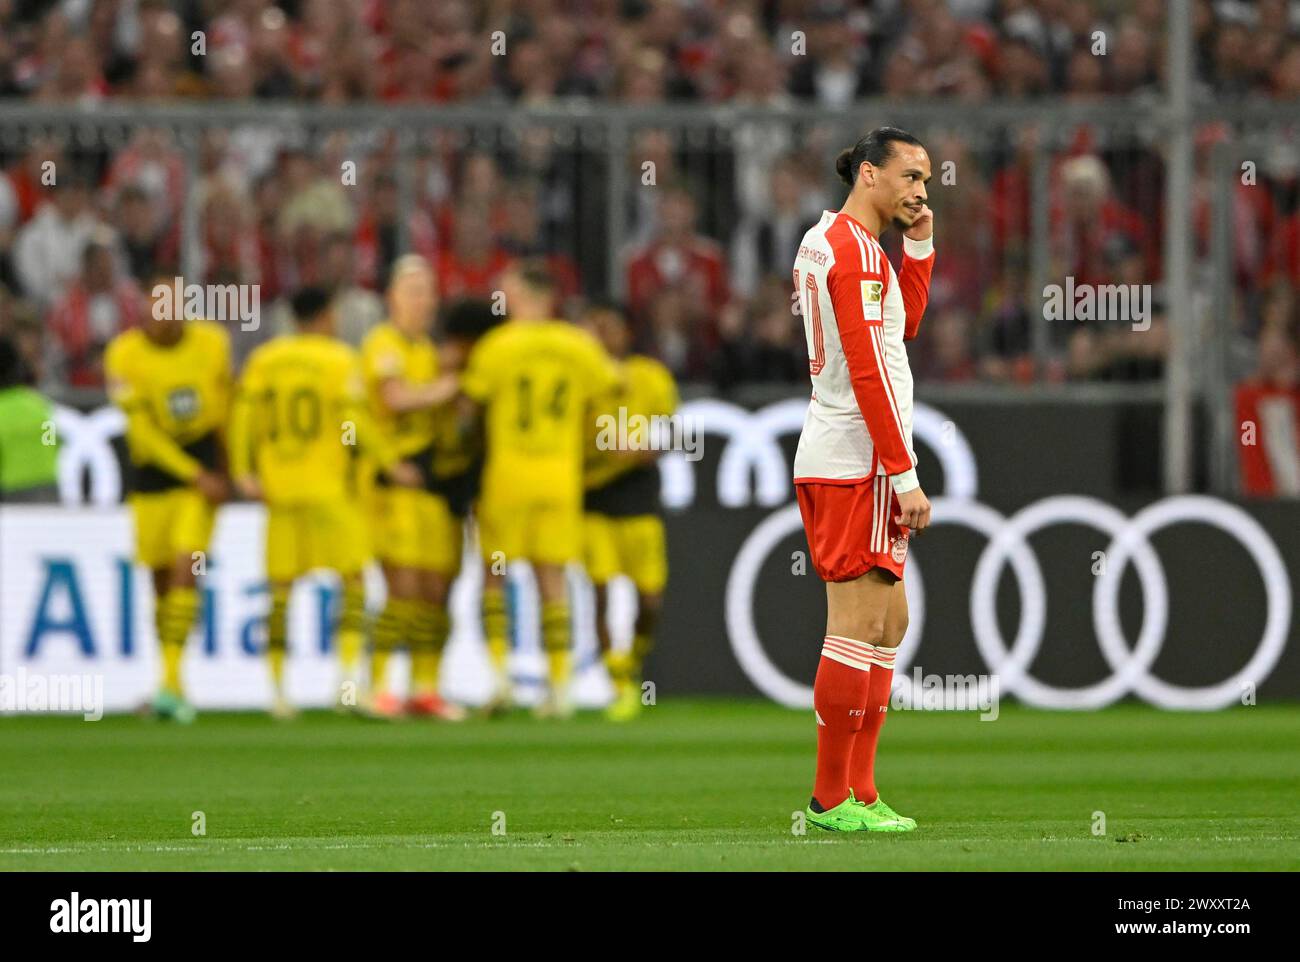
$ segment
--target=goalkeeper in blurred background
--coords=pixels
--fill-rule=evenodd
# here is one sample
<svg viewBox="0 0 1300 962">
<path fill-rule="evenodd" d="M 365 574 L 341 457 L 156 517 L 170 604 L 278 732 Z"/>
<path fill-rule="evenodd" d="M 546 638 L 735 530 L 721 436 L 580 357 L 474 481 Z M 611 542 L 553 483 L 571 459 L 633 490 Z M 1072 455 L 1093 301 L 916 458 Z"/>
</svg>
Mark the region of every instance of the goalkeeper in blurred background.
<svg viewBox="0 0 1300 962">
<path fill-rule="evenodd" d="M 288 645 L 288 604 L 293 581 L 316 568 L 336 570 L 344 583 L 337 629 L 340 651 L 359 651 L 363 643 L 365 612 L 362 572 L 370 547 L 350 481 L 354 453 L 371 458 L 390 481 L 408 485 L 420 484 L 420 472 L 400 458 L 368 416 L 360 361 L 355 350 L 334 337 L 334 314 L 329 293 L 317 287 L 300 288 L 290 301 L 298 332 L 275 338 L 250 355 L 235 398 L 230 434 L 231 467 L 236 486 L 246 498 L 267 502 L 266 571 L 272 594 L 267 627 L 267 654 L 273 691 L 272 714 L 284 718 L 296 713 L 285 692 L 285 663 Z"/>
<path fill-rule="evenodd" d="M 658 457 L 662 444 L 653 443 L 652 430 L 656 418 L 671 417 L 678 405 L 678 390 L 672 375 L 663 364 L 647 356 L 630 353 L 631 333 L 624 312 L 614 303 L 594 302 L 583 314 L 583 325 L 600 341 L 622 370 L 624 381 L 594 403 L 588 426 L 589 441 L 584 474 L 585 488 L 583 534 L 585 564 L 595 590 L 597 639 L 616 695 L 606 714 L 613 720 L 627 720 L 636 715 L 642 706 L 640 683 L 642 665 L 651 648 L 667 576 L 666 538 L 660 513 Z M 626 575 L 636 587 L 638 606 L 632 641 L 629 647 L 613 647 L 608 622 L 608 584 L 618 574 Z M 628 447 L 610 443 L 612 425 L 628 424 Z"/>
<path fill-rule="evenodd" d="M 443 700 L 438 691 L 440 660 L 451 630 L 447 602 L 451 581 L 460 565 L 463 530 L 444 493 L 433 489 L 435 446 L 442 425 L 442 455 L 454 461 L 445 468 L 452 473 L 460 469 L 457 436 L 446 420 L 453 415 L 457 381 L 454 374 L 439 375 L 438 351 L 429 333 L 437 303 L 434 275 L 420 255 L 405 255 L 394 263 L 388 290 L 389 319 L 372 330 L 362 344 L 367 397 L 376 424 L 398 455 L 421 470 L 420 487 L 398 487 L 379 477 L 371 507 L 372 535 L 387 583 L 387 599 L 374 628 L 369 707 L 374 714 L 391 717 L 401 714 L 404 706 L 386 685 L 389 656 L 405 643 L 411 655 L 411 687 L 405 710 L 413 714 L 460 721 L 465 710 Z"/>
<path fill-rule="evenodd" d="M 228 496 L 223 435 L 229 408 L 231 363 L 229 337 L 219 324 L 199 319 L 186 321 L 171 295 L 176 277 L 155 276 L 148 311 L 141 325 L 115 337 L 105 351 L 105 371 L 109 397 L 127 416 L 127 442 L 131 473 L 129 501 L 134 522 L 137 560 L 151 570 L 155 601 L 155 625 L 162 653 L 162 681 L 151 706 L 158 716 L 184 722 L 193 721 L 195 712 L 184 696 L 180 669 L 184 646 L 201 606 L 197 578 L 204 571 L 217 506 Z"/>
</svg>

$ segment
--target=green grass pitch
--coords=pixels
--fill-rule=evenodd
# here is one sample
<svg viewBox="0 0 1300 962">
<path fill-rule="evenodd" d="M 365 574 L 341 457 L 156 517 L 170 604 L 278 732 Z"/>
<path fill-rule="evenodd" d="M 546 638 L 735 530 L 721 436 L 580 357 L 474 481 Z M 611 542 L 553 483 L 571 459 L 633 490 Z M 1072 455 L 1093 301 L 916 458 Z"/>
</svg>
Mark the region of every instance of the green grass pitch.
<svg viewBox="0 0 1300 962">
<path fill-rule="evenodd" d="M 1006 705 L 996 722 L 965 713 L 892 712 L 877 767 L 886 798 L 921 827 L 906 835 L 793 835 L 791 813 L 804 807 L 810 789 L 815 736 L 809 713 L 787 711 L 761 701 L 698 700 L 662 702 L 630 725 L 615 726 L 592 714 L 566 722 L 538 722 L 525 715 L 453 725 L 410 721 L 388 724 L 314 712 L 287 724 L 257 715 L 209 714 L 187 729 L 135 718 L 14 717 L 0 719 L 0 870 L 694 869 L 715 870 L 887 869 L 1174 870 L 1293 869 L 1300 863 L 1300 705 L 1262 705 L 1213 714 L 1174 714 L 1129 704 L 1098 713 L 1043 713 Z M 193 813 L 205 813 L 206 836 L 192 835 Z M 1093 835 L 1094 812 L 1105 814 L 1105 835 Z M 505 835 L 492 834 L 496 812 L 504 813 Z"/>
</svg>

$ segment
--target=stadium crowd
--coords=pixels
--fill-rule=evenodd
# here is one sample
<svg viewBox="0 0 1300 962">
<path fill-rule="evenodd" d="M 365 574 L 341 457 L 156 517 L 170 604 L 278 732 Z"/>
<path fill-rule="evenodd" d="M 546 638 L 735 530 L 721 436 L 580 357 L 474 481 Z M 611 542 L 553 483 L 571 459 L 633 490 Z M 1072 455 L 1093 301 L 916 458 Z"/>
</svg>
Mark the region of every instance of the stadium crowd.
<svg viewBox="0 0 1300 962">
<path fill-rule="evenodd" d="M 1041 95 L 1081 101 L 1155 96 L 1162 72 L 1163 4 L 1156 0 L 932 0 L 721 2 L 717 0 L 611 0 L 488 2 L 401 0 L 187 0 L 0 0 L 0 97 L 45 103 L 292 100 L 304 103 L 547 105 L 577 99 L 616 104 L 728 103 L 849 109 L 858 98 L 946 98 L 967 104 Z M 546 257 L 568 303 L 610 291 L 603 155 L 561 145 L 544 127 L 530 129 L 514 147 L 465 148 L 448 135 L 424 145 L 412 164 L 412 203 L 406 203 L 392 142 L 358 148 L 343 132 L 309 148 L 282 129 L 257 125 L 209 130 L 200 143 L 197 182 L 187 183 L 186 157 L 163 130 L 140 126 L 119 146 L 41 140 L 0 145 L 0 327 L 51 392 L 102 387 L 102 347 L 146 308 L 142 284 L 161 267 L 197 262 L 200 282 L 258 284 L 265 322 L 233 339 L 236 361 L 286 325 L 286 298 L 304 285 L 327 284 L 339 295 L 341 332 L 355 344 L 380 318 L 387 270 L 406 247 L 433 262 L 445 300 L 490 293 L 504 266 L 521 255 Z M 981 146 L 955 133 L 929 132 L 940 242 L 929 313 L 914 363 L 922 381 L 1146 380 L 1161 377 L 1165 348 L 1159 291 L 1163 177 L 1157 143 L 1084 126 L 1053 155 L 1048 196 L 1051 282 L 1154 284 L 1157 316 L 1146 334 L 1100 322 L 1054 326 L 1046 360 L 1031 352 L 1031 327 L 1043 299 L 1030 288 L 1031 168 L 1036 130 L 1002 130 Z M 620 280 L 641 347 L 661 358 L 678 377 L 728 390 L 748 382 L 804 382 L 807 362 L 800 319 L 791 310 L 788 270 L 802 230 L 841 197 L 825 161 L 829 131 L 758 125 L 699 149 L 671 129 L 641 129 L 630 145 Z M 1260 164 L 1259 184 L 1239 192 L 1236 229 L 1242 372 L 1294 379 L 1300 256 L 1300 157 L 1283 149 Z M 1246 2 L 1194 3 L 1198 85 L 1219 97 L 1292 100 L 1300 95 L 1300 5 L 1277 0 Z M 1208 188 L 1197 204 L 1198 255 L 1209 251 Z M 1196 141 L 1203 170 L 1211 145 L 1231 132 L 1206 126 Z M 186 203 L 197 206 L 198 237 L 185 239 Z M 357 157 L 356 187 L 340 182 L 340 166 Z M 954 184 L 941 184 L 939 162 L 953 161 Z M 41 181 L 50 162 L 60 171 L 56 188 Z M 648 161 L 656 172 L 653 190 L 640 179 Z M 196 260 L 181 257 L 187 242 L 201 249 Z"/>
</svg>

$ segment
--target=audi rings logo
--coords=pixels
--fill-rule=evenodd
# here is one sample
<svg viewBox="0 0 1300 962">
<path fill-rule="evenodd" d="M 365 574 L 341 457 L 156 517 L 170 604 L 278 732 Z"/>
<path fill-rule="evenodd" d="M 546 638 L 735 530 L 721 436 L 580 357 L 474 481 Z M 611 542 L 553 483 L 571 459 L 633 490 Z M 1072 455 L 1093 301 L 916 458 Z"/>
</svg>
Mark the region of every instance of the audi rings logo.
<svg viewBox="0 0 1300 962">
<path fill-rule="evenodd" d="M 1178 496 L 1155 502 L 1130 518 L 1096 498 L 1075 495 L 1049 496 L 1008 517 L 975 499 L 977 472 L 972 448 L 954 423 L 929 406 L 916 403 L 913 436 L 932 450 L 942 467 L 946 496 L 933 499 L 933 524 L 963 524 L 990 539 L 976 564 L 970 598 L 970 616 L 976 645 L 991 674 L 999 677 L 1001 690 L 1032 706 L 1063 709 L 1098 709 L 1132 693 L 1161 708 L 1213 710 L 1238 702 L 1247 684 L 1257 684 L 1269 675 L 1285 647 L 1293 603 L 1287 569 L 1278 549 L 1258 522 L 1235 505 L 1207 496 Z M 1266 622 L 1251 659 L 1240 671 L 1219 683 L 1198 687 L 1176 686 L 1153 675 L 1150 670 L 1165 641 L 1169 610 L 1167 579 L 1148 536 L 1160 529 L 1183 521 L 1212 525 L 1237 539 L 1251 555 L 1263 580 L 1267 598 Z M 1113 673 L 1103 681 L 1080 688 L 1056 688 L 1028 673 L 1044 641 L 1047 595 L 1043 573 L 1027 537 L 1046 526 L 1060 523 L 1086 525 L 1110 535 L 1105 567 L 1094 583 L 1092 620 L 1101 652 Z M 718 498 L 727 505 L 746 504 L 751 473 L 758 503 L 776 505 L 789 497 L 791 477 L 777 437 L 801 428 L 807 402 L 792 399 L 752 413 L 720 401 L 706 401 L 684 406 L 683 413 L 698 418 L 700 431 L 731 436 L 719 464 Z M 766 696 L 793 708 L 812 708 L 812 689 L 786 676 L 765 653 L 754 619 L 754 592 L 761 566 L 779 543 L 803 528 L 797 504 L 785 504 L 752 531 L 734 559 L 726 590 L 726 621 L 732 650 L 749 678 Z M 912 556 L 905 581 L 911 620 L 895 668 L 895 684 L 903 704 L 912 705 L 912 683 L 906 672 L 924 633 L 924 583 L 917 558 Z M 1140 582 L 1145 614 L 1135 643 L 1130 645 L 1119 622 L 1118 597 L 1123 571 L 1132 562 Z M 1009 563 L 1019 589 L 1021 619 L 1009 646 L 995 616 L 999 575 Z M 685 505 L 693 498 L 693 479 L 681 475 L 683 464 L 664 463 L 665 499 L 670 504 Z"/>
</svg>

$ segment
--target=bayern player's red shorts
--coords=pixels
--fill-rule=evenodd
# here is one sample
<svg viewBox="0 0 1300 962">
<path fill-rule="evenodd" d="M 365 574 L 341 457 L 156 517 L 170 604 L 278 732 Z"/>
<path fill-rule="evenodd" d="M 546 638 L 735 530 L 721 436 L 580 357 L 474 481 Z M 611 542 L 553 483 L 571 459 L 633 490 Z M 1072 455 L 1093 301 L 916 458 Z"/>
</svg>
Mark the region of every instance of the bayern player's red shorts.
<svg viewBox="0 0 1300 962">
<path fill-rule="evenodd" d="M 894 521 L 901 509 L 888 476 L 879 475 L 861 481 L 836 483 L 812 481 L 796 482 L 795 488 L 814 568 L 822 579 L 828 582 L 853 581 L 873 568 L 881 568 L 901 579 L 907 554 L 909 529 Z"/>
</svg>

